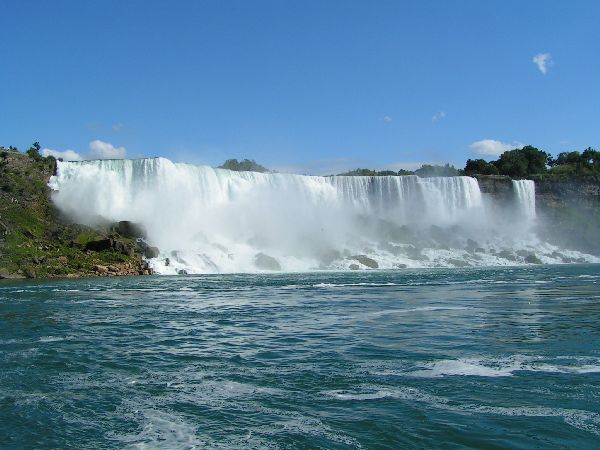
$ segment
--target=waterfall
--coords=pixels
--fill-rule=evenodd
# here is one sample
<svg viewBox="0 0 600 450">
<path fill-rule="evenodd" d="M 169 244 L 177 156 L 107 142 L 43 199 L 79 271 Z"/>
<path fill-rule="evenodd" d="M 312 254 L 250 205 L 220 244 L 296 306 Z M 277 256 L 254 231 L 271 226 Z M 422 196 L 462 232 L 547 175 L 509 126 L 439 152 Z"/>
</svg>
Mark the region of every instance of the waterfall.
<svg viewBox="0 0 600 450">
<path fill-rule="evenodd" d="M 515 198 L 522 215 L 526 220 L 531 222 L 535 219 L 536 215 L 535 192 L 535 183 L 531 180 L 512 180 L 513 190 L 515 193 Z"/>
<path fill-rule="evenodd" d="M 50 180 L 55 205 L 75 222 L 96 226 L 103 223 L 126 220 L 143 224 L 148 232 L 148 243 L 160 248 L 160 256 L 150 262 L 159 273 L 173 273 L 184 270 L 189 273 L 255 271 L 270 267 L 288 271 L 331 269 L 365 268 L 365 256 L 375 261 L 380 268 L 512 264 L 514 259 L 503 260 L 495 250 L 509 245 L 515 250 L 515 238 L 498 217 L 491 217 L 476 179 L 469 177 L 420 178 L 416 176 L 393 176 L 371 177 L 334 176 L 328 177 L 232 171 L 172 162 L 164 158 L 149 159 L 58 162 L 57 175 Z M 533 182 L 515 182 L 515 191 L 526 217 L 535 212 Z"/>
</svg>

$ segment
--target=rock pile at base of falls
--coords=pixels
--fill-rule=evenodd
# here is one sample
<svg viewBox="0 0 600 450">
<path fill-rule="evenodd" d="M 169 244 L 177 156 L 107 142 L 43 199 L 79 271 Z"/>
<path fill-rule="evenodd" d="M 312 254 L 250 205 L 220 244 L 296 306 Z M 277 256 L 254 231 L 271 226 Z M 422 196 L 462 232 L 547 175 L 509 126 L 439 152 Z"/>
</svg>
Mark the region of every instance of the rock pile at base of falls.
<svg viewBox="0 0 600 450">
<path fill-rule="evenodd" d="M 281 271 L 281 266 L 279 262 L 273 257 L 261 252 L 255 255 L 254 259 L 254 263 L 257 268 L 261 270 L 277 271 Z"/>
<path fill-rule="evenodd" d="M 370 258 L 365 255 L 355 255 L 348 258 L 348 259 L 357 261 L 361 264 L 365 266 L 370 268 L 375 269 L 379 268 L 379 264 L 374 259 Z"/>
</svg>

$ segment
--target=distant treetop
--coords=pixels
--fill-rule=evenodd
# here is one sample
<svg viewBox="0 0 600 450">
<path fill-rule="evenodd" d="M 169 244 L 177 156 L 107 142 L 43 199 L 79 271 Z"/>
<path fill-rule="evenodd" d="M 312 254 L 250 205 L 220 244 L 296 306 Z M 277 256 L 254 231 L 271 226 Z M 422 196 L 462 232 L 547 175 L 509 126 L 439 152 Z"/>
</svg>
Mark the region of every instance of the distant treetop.
<svg viewBox="0 0 600 450">
<path fill-rule="evenodd" d="M 226 169 L 234 171 L 250 171 L 255 172 L 266 173 L 270 171 L 263 166 L 257 163 L 253 160 L 246 159 L 239 161 L 236 159 L 228 159 L 220 166 L 218 168 Z"/>
<path fill-rule="evenodd" d="M 414 172 L 402 169 L 398 171 L 386 170 L 377 171 L 377 170 L 363 168 L 359 168 L 354 170 L 338 174 L 335 176 L 393 176 L 414 175 Z"/>
</svg>

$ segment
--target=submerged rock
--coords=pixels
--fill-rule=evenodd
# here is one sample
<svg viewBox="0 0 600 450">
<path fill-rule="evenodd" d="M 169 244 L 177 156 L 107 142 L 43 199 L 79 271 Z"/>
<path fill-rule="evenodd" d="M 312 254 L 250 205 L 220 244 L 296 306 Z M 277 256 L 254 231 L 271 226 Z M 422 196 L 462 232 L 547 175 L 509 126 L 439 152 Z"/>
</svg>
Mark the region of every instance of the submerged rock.
<svg viewBox="0 0 600 450">
<path fill-rule="evenodd" d="M 254 263 L 257 268 L 263 270 L 280 271 L 281 267 L 280 263 L 273 257 L 268 255 L 261 252 L 255 255 L 254 259 Z"/>
<path fill-rule="evenodd" d="M 355 260 L 364 265 L 370 268 L 376 269 L 379 268 L 379 264 L 374 260 L 370 258 L 365 255 L 355 255 L 348 258 L 354 260 Z"/>
<path fill-rule="evenodd" d="M 525 258 L 525 262 L 531 264 L 543 264 L 543 262 L 534 254 L 530 254 Z"/>
<path fill-rule="evenodd" d="M 469 267 L 472 265 L 467 261 L 459 259 L 456 259 L 452 258 L 454 259 L 449 259 L 448 262 L 456 267 L 461 268 L 465 267 Z"/>
<path fill-rule="evenodd" d="M 498 253 L 497 254 L 498 257 L 511 261 L 516 261 L 517 259 L 515 255 L 511 252 L 507 250 L 503 250 Z"/>
<path fill-rule="evenodd" d="M 352 270 L 359 270 L 360 268 L 358 264 L 350 264 L 349 269 Z"/>
</svg>

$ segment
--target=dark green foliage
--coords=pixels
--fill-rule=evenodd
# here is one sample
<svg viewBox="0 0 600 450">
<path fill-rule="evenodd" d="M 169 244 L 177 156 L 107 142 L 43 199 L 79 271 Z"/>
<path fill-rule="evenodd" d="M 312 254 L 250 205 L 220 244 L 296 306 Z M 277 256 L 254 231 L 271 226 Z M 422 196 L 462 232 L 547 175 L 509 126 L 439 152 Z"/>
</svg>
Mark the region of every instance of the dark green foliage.
<svg viewBox="0 0 600 450">
<path fill-rule="evenodd" d="M 35 160 L 41 160 L 42 158 L 40 151 L 41 146 L 40 146 L 39 142 L 34 142 L 30 148 L 26 151 L 26 154 L 30 157 Z"/>
<path fill-rule="evenodd" d="M 248 171 L 264 173 L 269 172 L 268 169 L 252 160 L 245 159 L 239 162 L 237 159 L 228 159 L 218 168 L 226 169 L 234 171 Z"/>
<path fill-rule="evenodd" d="M 415 174 L 421 177 L 439 177 L 458 176 L 462 174 L 460 170 L 457 169 L 453 166 L 448 163 L 444 165 L 433 165 L 425 164 L 415 171 Z"/>
<path fill-rule="evenodd" d="M 549 172 L 553 177 L 560 178 L 585 178 L 600 179 L 600 152 L 589 147 L 582 152 L 577 151 L 565 152 L 561 153 L 554 159 L 549 162 L 551 168 Z"/>
<path fill-rule="evenodd" d="M 547 170 L 546 166 L 550 159 L 550 155 L 532 146 L 526 146 L 521 149 L 516 149 L 504 152 L 497 161 L 493 163 L 498 169 L 500 174 L 509 176 L 513 178 L 526 178 L 536 174 L 542 174 Z"/>
<path fill-rule="evenodd" d="M 363 169 L 359 168 L 345 173 L 338 174 L 338 176 L 395 176 L 414 175 L 414 172 L 402 169 L 397 172 L 390 170 L 384 170 L 380 171 L 369 169 Z"/>
<path fill-rule="evenodd" d="M 464 175 L 471 176 L 476 174 L 487 175 L 498 175 L 499 171 L 497 167 L 493 164 L 486 161 L 482 159 L 477 159 L 473 160 L 468 158 L 464 171 Z"/>
<path fill-rule="evenodd" d="M 337 175 L 341 176 L 377 176 L 378 172 L 375 170 L 363 168 L 357 168 L 357 169 L 343 173 Z"/>
</svg>

